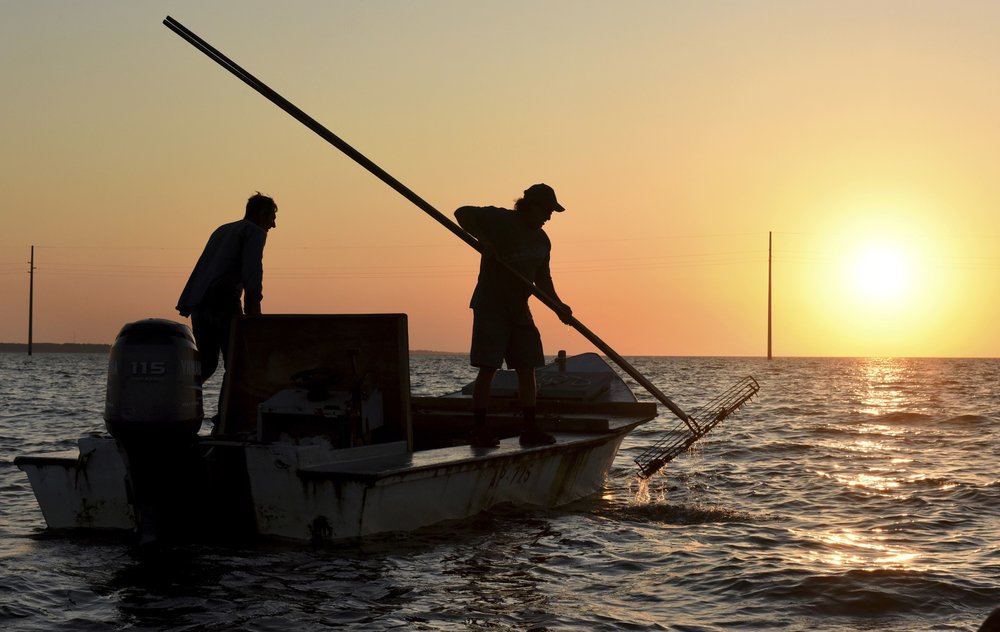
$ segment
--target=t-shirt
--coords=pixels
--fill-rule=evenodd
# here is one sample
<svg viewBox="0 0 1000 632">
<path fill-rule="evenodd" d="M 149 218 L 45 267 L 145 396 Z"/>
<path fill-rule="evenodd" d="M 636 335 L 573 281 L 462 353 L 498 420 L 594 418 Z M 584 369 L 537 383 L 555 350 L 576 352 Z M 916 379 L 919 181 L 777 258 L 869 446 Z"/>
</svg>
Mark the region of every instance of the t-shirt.
<svg viewBox="0 0 1000 632">
<path fill-rule="evenodd" d="M 211 235 L 178 301 L 177 310 L 185 317 L 197 308 L 226 312 L 233 304 L 237 305 L 242 291 L 247 312 L 258 311 L 262 298 L 262 259 L 267 232 L 247 218 L 218 227 Z"/>
<path fill-rule="evenodd" d="M 513 211 L 497 207 L 476 207 L 474 211 L 476 228 L 472 234 L 479 239 L 484 239 L 494 246 L 497 256 L 532 283 L 551 276 L 549 265 L 551 246 L 550 240 L 542 229 L 529 227 Z M 505 312 L 517 322 L 530 323 L 532 318 L 527 301 L 531 294 L 530 288 L 491 256 L 482 256 L 478 281 L 470 303 L 471 308 Z"/>
</svg>

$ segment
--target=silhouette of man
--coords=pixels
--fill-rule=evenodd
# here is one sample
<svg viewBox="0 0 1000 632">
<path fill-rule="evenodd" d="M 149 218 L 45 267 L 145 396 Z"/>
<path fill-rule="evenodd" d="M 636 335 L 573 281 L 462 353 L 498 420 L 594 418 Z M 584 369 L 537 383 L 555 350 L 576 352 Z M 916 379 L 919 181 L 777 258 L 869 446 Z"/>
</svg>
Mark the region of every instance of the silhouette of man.
<svg viewBox="0 0 1000 632">
<path fill-rule="evenodd" d="M 536 417 L 536 388 L 535 369 L 544 365 L 542 343 L 528 305 L 531 288 L 499 262 L 504 262 L 561 305 L 560 317 L 565 323 L 573 311 L 559 299 L 554 288 L 549 267 L 551 244 L 542 227 L 554 213 L 564 211 L 551 187 L 545 184 L 535 184 L 527 189 L 511 210 L 495 207 L 464 206 L 454 212 L 460 226 L 474 236 L 484 246 L 478 281 L 470 303 L 474 316 L 470 363 L 479 369 L 474 386 L 473 399 L 474 426 L 471 441 L 472 447 L 495 447 L 499 445 L 498 437 L 489 429 L 486 416 L 493 377 L 504 361 L 517 373 L 519 395 L 525 422 L 519 441 L 524 446 L 553 444 L 556 438 L 538 428 Z"/>
<path fill-rule="evenodd" d="M 220 351 L 225 364 L 227 358 L 230 326 L 233 316 L 243 313 L 250 315 L 261 314 L 263 268 L 262 261 L 267 232 L 276 226 L 277 206 L 273 199 L 258 192 L 248 199 L 244 218 L 221 226 L 212 233 L 183 290 L 176 308 L 182 316 L 190 316 L 194 336 L 199 352 L 202 382 L 206 381 L 217 369 Z M 243 297 L 243 310 L 240 305 L 241 293 Z"/>
</svg>

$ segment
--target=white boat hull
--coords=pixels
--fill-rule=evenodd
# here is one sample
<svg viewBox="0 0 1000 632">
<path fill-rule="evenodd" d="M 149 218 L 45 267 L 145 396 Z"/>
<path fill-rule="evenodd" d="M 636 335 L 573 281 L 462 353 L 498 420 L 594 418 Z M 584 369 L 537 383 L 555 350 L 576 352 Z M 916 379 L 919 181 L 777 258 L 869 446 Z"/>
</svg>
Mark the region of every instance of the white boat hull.
<svg viewBox="0 0 1000 632">
<path fill-rule="evenodd" d="M 126 484 L 127 471 L 115 440 L 101 437 L 84 437 L 79 440 L 79 454 L 57 453 L 35 458 L 18 458 L 15 462 L 26 473 L 49 529 L 83 529 L 104 530 L 133 529 L 135 524 L 132 507 L 128 499 Z"/>
<path fill-rule="evenodd" d="M 501 504 L 529 507 L 555 507 L 600 491 L 625 433 L 600 436 L 562 438 L 559 444 L 541 449 L 521 449 L 513 438 L 504 441 L 502 446 L 486 455 L 474 455 L 470 448 L 452 448 L 415 455 L 416 459 L 375 458 L 367 462 L 330 462 L 308 465 L 309 456 L 301 448 L 268 446 L 248 448 L 246 454 L 258 533 L 296 540 L 326 540 L 361 537 L 391 531 L 407 531 L 449 520 L 463 519 Z M 449 461 L 421 466 L 420 460 L 430 461 L 439 456 Z M 468 459 L 455 459 L 455 451 L 468 451 Z M 407 462 L 408 466 L 392 467 Z"/>
<path fill-rule="evenodd" d="M 604 435 L 560 435 L 558 444 L 541 448 L 521 448 L 515 439 L 504 439 L 500 448 L 485 453 L 462 446 L 407 455 L 405 445 L 377 446 L 378 450 L 329 450 L 317 447 L 245 445 L 244 450 L 256 535 L 303 541 L 338 540 L 394 531 L 409 531 L 444 521 L 463 519 L 502 504 L 526 507 L 557 507 L 600 491 L 625 433 Z M 42 461 L 18 462 L 28 476 L 48 527 L 55 530 L 135 530 L 136 524 L 127 491 L 127 471 L 115 440 L 108 438 L 84 438 L 79 456 L 49 455 Z"/>
</svg>

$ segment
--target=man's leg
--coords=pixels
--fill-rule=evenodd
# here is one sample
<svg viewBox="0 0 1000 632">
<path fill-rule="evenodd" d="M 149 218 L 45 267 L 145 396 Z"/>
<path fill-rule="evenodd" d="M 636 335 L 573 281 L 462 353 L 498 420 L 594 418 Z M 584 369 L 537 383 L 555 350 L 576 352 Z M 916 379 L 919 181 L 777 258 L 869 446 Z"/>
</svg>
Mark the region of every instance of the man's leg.
<svg viewBox="0 0 1000 632">
<path fill-rule="evenodd" d="M 506 346 L 507 328 L 504 318 L 492 313 L 474 309 L 473 331 L 470 358 L 472 365 L 478 368 L 478 373 L 474 383 L 473 398 L 473 427 L 470 442 L 473 447 L 495 447 L 499 445 L 499 438 L 488 429 L 487 414 L 493 378 L 503 361 L 503 353 Z"/>
<path fill-rule="evenodd" d="M 230 334 L 232 327 L 233 318 L 241 312 L 237 311 L 230 314 L 218 313 L 216 325 L 219 347 L 221 354 L 224 369 L 223 382 L 220 384 L 217 408 L 217 413 L 212 419 L 214 425 L 213 432 L 221 432 L 221 414 L 223 410 L 224 397 L 226 393 L 224 389 L 225 383 L 225 377 L 228 373 L 229 363 L 229 346 Z"/>
<path fill-rule="evenodd" d="M 480 367 L 474 384 L 473 395 L 473 429 L 470 441 L 471 447 L 483 448 L 496 447 L 500 444 L 498 437 L 487 428 L 487 412 L 490 396 L 492 381 L 497 369 L 492 367 Z"/>
<path fill-rule="evenodd" d="M 534 409 L 536 405 L 537 391 L 536 378 L 534 366 L 516 369 L 518 379 L 519 397 L 522 407 Z"/>
<path fill-rule="evenodd" d="M 196 309 L 191 315 L 192 330 L 199 355 L 201 380 L 204 384 L 214 373 L 218 366 L 220 347 L 220 339 L 211 314 Z"/>
<path fill-rule="evenodd" d="M 228 367 L 228 341 L 233 314 L 206 310 L 199 310 L 192 313 L 192 328 L 199 353 L 199 358 L 201 363 L 202 383 L 206 382 L 218 369 L 220 352 L 223 360 Z M 216 414 L 210 418 L 214 425 L 213 432 L 220 430 L 220 421 L 223 404 L 223 391 L 220 385 Z"/>
<path fill-rule="evenodd" d="M 534 367 L 517 368 L 519 393 L 524 419 L 524 427 L 520 436 L 520 444 L 526 446 L 550 445 L 556 442 L 554 437 L 540 428 L 536 417 L 537 385 Z"/>
<path fill-rule="evenodd" d="M 222 316 L 218 324 L 218 329 L 217 331 L 219 348 L 220 350 L 224 369 L 228 369 L 228 351 L 231 327 L 232 320 L 233 316 Z"/>
<path fill-rule="evenodd" d="M 488 407 L 490 397 L 492 381 L 496 373 L 497 369 L 492 367 L 480 367 L 474 384 L 473 397 L 473 409 L 476 410 L 480 409 L 485 411 Z"/>
<path fill-rule="evenodd" d="M 541 340 L 537 328 L 531 323 L 516 328 L 508 352 L 508 362 L 515 358 L 514 365 L 518 378 L 519 395 L 524 419 L 524 427 L 520 436 L 520 443 L 525 446 L 548 445 L 555 443 L 555 438 L 539 428 L 536 416 L 537 388 L 536 367 L 545 365 Z"/>
</svg>

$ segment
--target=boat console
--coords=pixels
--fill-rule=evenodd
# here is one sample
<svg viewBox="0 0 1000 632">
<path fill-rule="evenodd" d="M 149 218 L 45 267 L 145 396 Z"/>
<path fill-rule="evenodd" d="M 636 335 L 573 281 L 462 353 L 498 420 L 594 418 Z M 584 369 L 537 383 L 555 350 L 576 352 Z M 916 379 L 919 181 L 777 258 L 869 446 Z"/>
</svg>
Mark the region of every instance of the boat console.
<svg viewBox="0 0 1000 632">
<path fill-rule="evenodd" d="M 222 391 L 221 417 L 216 435 L 222 437 L 238 437 L 264 442 L 312 443 L 326 441 L 336 449 L 402 441 L 412 448 L 412 432 L 410 420 L 409 356 L 406 314 L 368 314 L 364 315 L 276 315 L 237 318 L 233 324 L 227 368 Z"/>
</svg>

